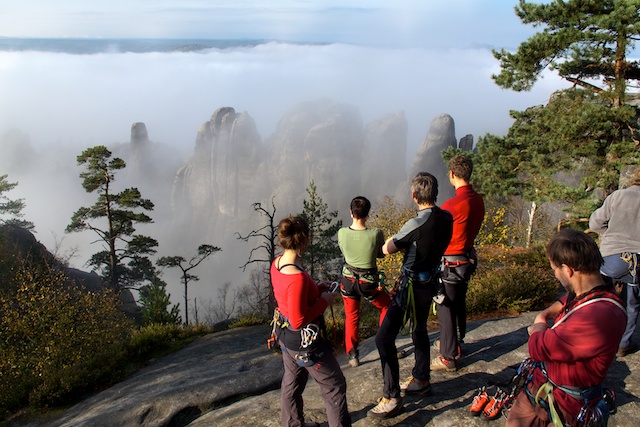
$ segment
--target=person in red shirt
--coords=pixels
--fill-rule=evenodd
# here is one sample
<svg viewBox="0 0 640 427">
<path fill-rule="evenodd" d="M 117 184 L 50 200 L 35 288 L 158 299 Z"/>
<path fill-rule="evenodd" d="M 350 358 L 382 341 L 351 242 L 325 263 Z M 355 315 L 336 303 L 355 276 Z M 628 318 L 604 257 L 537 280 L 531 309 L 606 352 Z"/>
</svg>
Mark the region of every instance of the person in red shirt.
<svg viewBox="0 0 640 427">
<path fill-rule="evenodd" d="M 581 426 L 606 424 L 589 424 L 589 417 L 596 412 L 596 407 L 603 397 L 602 384 L 613 361 L 626 326 L 626 312 L 623 301 L 613 291 L 612 285 L 606 284 L 600 272 L 603 259 L 596 243 L 586 234 L 566 227 L 553 237 L 547 247 L 547 255 L 556 277 L 567 291 L 566 295 L 536 316 L 532 325 L 528 327 L 529 338 L 528 347 L 530 357 L 537 365 L 533 372 L 532 381 L 516 396 L 507 418 L 506 427 L 523 427 L 557 425 Z M 578 416 L 583 411 L 586 420 L 578 421 Z M 553 319 L 553 326 L 547 325 Z"/>
<path fill-rule="evenodd" d="M 437 313 L 440 330 L 440 340 L 436 345 L 439 349 L 439 355 L 431 361 L 431 370 L 445 370 L 451 372 L 457 370 L 456 361 L 460 356 L 460 345 L 463 341 L 466 333 L 466 296 L 469 279 L 475 271 L 477 264 L 477 258 L 474 247 L 474 241 L 481 227 L 484 218 L 485 208 L 482 196 L 475 191 L 469 182 L 471 177 L 473 166 L 471 159 L 465 155 L 456 155 L 448 162 L 450 183 L 455 187 L 455 196 L 443 203 L 442 209 L 450 212 L 453 217 L 453 232 L 452 237 L 443 257 L 441 269 L 445 298 L 443 302 L 437 305 Z"/>
<path fill-rule="evenodd" d="M 319 384 L 325 406 L 330 427 L 351 427 L 351 419 L 347 408 L 346 391 L 346 381 L 330 345 L 319 333 L 324 320 L 323 312 L 335 299 L 337 292 L 330 292 L 326 283 L 318 284 L 301 267 L 301 258 L 309 244 L 309 225 L 303 218 L 290 216 L 279 221 L 277 234 L 280 246 L 284 249 L 283 254 L 275 258 L 271 267 L 272 284 L 277 307 L 274 317 L 274 330 L 281 349 L 284 366 L 284 373 L 281 384 L 281 419 L 283 427 L 301 427 L 305 425 L 304 419 L 302 394 L 310 375 Z"/>
</svg>

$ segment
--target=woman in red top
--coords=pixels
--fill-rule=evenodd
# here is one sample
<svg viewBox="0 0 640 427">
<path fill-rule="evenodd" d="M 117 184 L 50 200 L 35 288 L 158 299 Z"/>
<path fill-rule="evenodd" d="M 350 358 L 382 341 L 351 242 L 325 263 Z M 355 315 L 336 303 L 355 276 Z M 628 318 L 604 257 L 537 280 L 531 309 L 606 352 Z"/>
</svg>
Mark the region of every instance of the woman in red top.
<svg viewBox="0 0 640 427">
<path fill-rule="evenodd" d="M 306 221 L 299 217 L 290 216 L 281 220 L 278 226 L 278 234 L 279 244 L 284 250 L 283 254 L 275 259 L 271 267 L 272 286 L 280 315 L 278 321 L 277 336 L 282 352 L 284 367 L 284 373 L 281 385 L 281 418 L 283 427 L 304 427 L 304 419 L 302 394 L 310 375 L 320 386 L 330 427 L 351 427 L 351 419 L 348 411 L 346 397 L 346 382 L 339 365 L 333 354 L 331 346 L 318 334 L 324 310 L 332 303 L 337 293 L 328 292 L 328 287 L 324 284 L 317 285 L 301 267 L 301 258 L 309 244 L 309 227 Z"/>
</svg>

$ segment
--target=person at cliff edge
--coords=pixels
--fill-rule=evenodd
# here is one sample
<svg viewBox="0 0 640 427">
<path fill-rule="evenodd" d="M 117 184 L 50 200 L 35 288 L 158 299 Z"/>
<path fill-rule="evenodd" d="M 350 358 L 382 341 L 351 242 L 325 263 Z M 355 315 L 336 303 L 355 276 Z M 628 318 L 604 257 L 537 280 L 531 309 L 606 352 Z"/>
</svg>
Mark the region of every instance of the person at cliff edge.
<svg viewBox="0 0 640 427">
<path fill-rule="evenodd" d="M 320 386 L 330 427 L 351 427 L 351 420 L 347 405 L 346 394 L 346 382 L 338 362 L 333 354 L 331 345 L 319 335 L 323 321 L 323 312 L 335 299 L 338 290 L 330 292 L 327 283 L 318 284 L 302 269 L 301 258 L 309 243 L 309 224 L 301 217 L 288 216 L 279 222 L 277 233 L 280 247 L 285 251 L 274 259 L 271 268 L 272 285 L 277 306 L 274 316 L 274 333 L 281 348 L 284 367 L 284 373 L 281 384 L 281 419 L 283 427 L 305 427 L 302 395 L 310 375 Z"/>
<path fill-rule="evenodd" d="M 596 243 L 586 233 L 566 228 L 556 234 L 548 244 L 546 251 L 556 277 L 567 291 L 566 295 L 536 316 L 532 325 L 528 327 L 529 338 L 528 343 L 529 354 L 534 363 L 531 382 L 518 393 L 507 417 L 506 427 L 606 425 L 609 409 L 604 396 L 603 382 L 613 361 L 626 324 L 626 314 L 624 303 L 614 291 L 612 285 L 606 283 L 600 273 L 603 260 Z"/>
<path fill-rule="evenodd" d="M 445 299 L 436 305 L 440 331 L 440 339 L 434 343 L 440 354 L 431 361 L 431 370 L 444 370 L 450 372 L 457 371 L 456 361 L 461 357 L 461 345 L 466 333 L 466 295 L 470 278 L 477 268 L 477 254 L 474 248 L 474 241 L 481 227 L 484 218 L 485 208 L 482 196 L 475 191 L 469 181 L 473 170 L 473 163 L 467 155 L 457 155 L 450 159 L 448 164 L 449 170 L 449 181 L 455 189 L 455 196 L 442 204 L 442 209 L 450 212 L 453 217 L 453 234 L 442 260 L 441 274 Z"/>
<path fill-rule="evenodd" d="M 615 282 L 623 282 L 623 287 L 621 294 L 626 303 L 628 319 L 626 329 L 619 346 L 617 357 L 623 357 L 638 350 L 637 343 L 630 341 L 635 331 L 640 309 L 640 284 L 638 276 L 640 269 L 639 261 L 640 253 L 640 170 L 638 170 L 629 187 L 619 189 L 611 193 L 604 201 L 601 207 L 595 210 L 590 217 L 589 226 L 592 231 L 602 233 L 600 240 L 600 251 L 605 261 L 600 272 Z"/>
<path fill-rule="evenodd" d="M 404 250 L 402 270 L 387 313 L 376 335 L 375 341 L 379 353 L 384 380 L 383 395 L 376 406 L 369 410 L 368 416 L 376 418 L 385 418 L 394 416 L 402 410 L 401 392 L 426 395 L 430 393 L 430 347 L 426 324 L 429 311 L 435 290 L 437 273 L 443 253 L 451 238 L 453 220 L 450 213 L 439 208 L 436 204 L 438 192 L 438 181 L 432 174 L 421 172 L 411 182 L 411 197 L 418 207 L 417 216 L 407 221 L 398 233 L 387 240 L 383 246 L 383 253 L 389 254 Z M 400 330 L 407 321 L 410 322 L 415 353 L 415 364 L 410 378 L 401 384 L 399 380 L 399 365 L 395 340 Z"/>
<path fill-rule="evenodd" d="M 345 350 L 349 358 L 349 366 L 356 367 L 360 365 L 358 348 L 359 336 L 359 315 L 361 298 L 368 300 L 379 312 L 379 325 L 385 317 L 390 301 L 389 296 L 384 288 L 379 284 L 380 278 L 375 259 L 383 257 L 382 248 L 384 241 L 383 232 L 377 228 L 367 228 L 366 223 L 371 207 L 370 201 L 366 197 L 358 196 L 351 201 L 350 208 L 352 223 L 349 227 L 343 227 L 338 232 L 338 243 L 345 260 L 342 272 L 343 276 L 340 284 L 345 314 Z"/>
</svg>

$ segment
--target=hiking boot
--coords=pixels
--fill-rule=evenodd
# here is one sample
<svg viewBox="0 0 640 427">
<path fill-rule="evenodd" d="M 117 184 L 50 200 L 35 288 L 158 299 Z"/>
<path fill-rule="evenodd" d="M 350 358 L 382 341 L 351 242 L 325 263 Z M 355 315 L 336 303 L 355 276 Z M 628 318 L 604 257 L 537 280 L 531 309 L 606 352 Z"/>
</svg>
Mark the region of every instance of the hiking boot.
<svg viewBox="0 0 640 427">
<path fill-rule="evenodd" d="M 407 394 L 415 394 L 426 395 L 430 394 L 431 390 L 431 386 L 429 380 L 419 380 L 411 376 L 404 382 L 400 383 L 400 389 Z"/>
<path fill-rule="evenodd" d="M 387 398 L 383 397 L 378 400 L 378 404 L 374 407 L 368 411 L 367 416 L 375 418 L 387 418 L 392 417 L 396 415 L 401 411 L 402 407 L 402 400 L 400 397 L 396 398 Z"/>
<path fill-rule="evenodd" d="M 431 360 L 430 367 L 431 371 L 437 371 L 456 372 L 457 370 L 455 361 L 450 361 L 446 359 L 439 355 Z"/>
<path fill-rule="evenodd" d="M 399 360 L 405 358 L 410 354 L 411 350 L 411 348 L 407 348 L 397 352 L 397 357 Z"/>
<path fill-rule="evenodd" d="M 490 420 L 496 419 L 501 416 L 505 401 L 505 394 L 502 390 L 498 390 L 495 396 L 490 398 L 482 413 L 485 419 Z"/>
<path fill-rule="evenodd" d="M 487 405 L 490 399 L 490 398 L 486 392 L 486 387 L 481 387 L 476 394 L 473 399 L 470 409 L 471 414 L 474 416 L 479 416 Z"/>
<path fill-rule="evenodd" d="M 617 353 L 616 352 L 616 357 L 624 357 L 629 354 L 636 352 L 638 349 L 637 345 L 633 343 L 630 343 L 629 346 L 625 347 L 619 347 Z"/>
<path fill-rule="evenodd" d="M 460 359 L 462 355 L 461 348 L 460 344 L 458 344 L 457 349 L 457 353 L 454 357 L 454 360 L 458 360 Z M 434 341 L 433 345 L 439 352 L 440 350 L 440 340 L 438 339 Z"/>
<path fill-rule="evenodd" d="M 349 366 L 354 367 L 354 368 L 360 366 L 359 355 L 358 349 L 354 348 L 348 353 L 349 361 Z"/>
<path fill-rule="evenodd" d="M 360 362 L 358 356 L 349 356 L 349 366 L 354 368 L 359 366 L 360 364 Z"/>
</svg>

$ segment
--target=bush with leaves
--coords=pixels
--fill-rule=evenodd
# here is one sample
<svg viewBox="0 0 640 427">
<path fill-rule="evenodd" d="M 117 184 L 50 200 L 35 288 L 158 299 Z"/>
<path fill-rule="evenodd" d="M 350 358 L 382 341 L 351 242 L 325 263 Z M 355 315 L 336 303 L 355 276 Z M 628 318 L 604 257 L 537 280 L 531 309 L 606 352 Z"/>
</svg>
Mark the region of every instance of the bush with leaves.
<svg viewBox="0 0 640 427">
<path fill-rule="evenodd" d="M 65 285 L 65 278 L 62 274 L 47 272 L 35 272 L 24 268 L 16 273 L 17 289 L 10 294 L 0 294 L 0 394 L 0 413 L 6 414 L 10 411 L 30 405 L 38 407 L 69 403 L 94 390 L 97 385 L 108 383 L 118 371 L 124 356 L 125 344 L 132 327 L 131 323 L 120 310 L 121 302 L 111 290 L 100 293 L 86 293 L 73 286 Z"/>
<path fill-rule="evenodd" d="M 385 240 L 394 235 L 399 231 L 406 221 L 416 216 L 416 210 L 414 206 L 402 204 L 387 196 L 383 199 L 381 203 L 373 208 L 368 223 L 368 228 L 379 228 L 383 233 Z M 379 270 L 385 273 L 386 277 L 386 285 L 391 288 L 400 272 L 403 256 L 403 252 L 397 252 L 377 260 L 377 265 Z"/>
<path fill-rule="evenodd" d="M 470 281 L 467 296 L 467 314 L 471 317 L 489 314 L 498 315 L 502 314 L 515 315 L 527 311 L 543 309 L 558 296 L 559 285 L 551 270 L 543 247 L 539 246 L 530 249 L 520 248 L 509 249 L 502 247 L 492 247 L 482 247 L 478 249 L 480 263 L 478 271 Z M 491 255 L 484 256 L 485 252 Z"/>
</svg>

